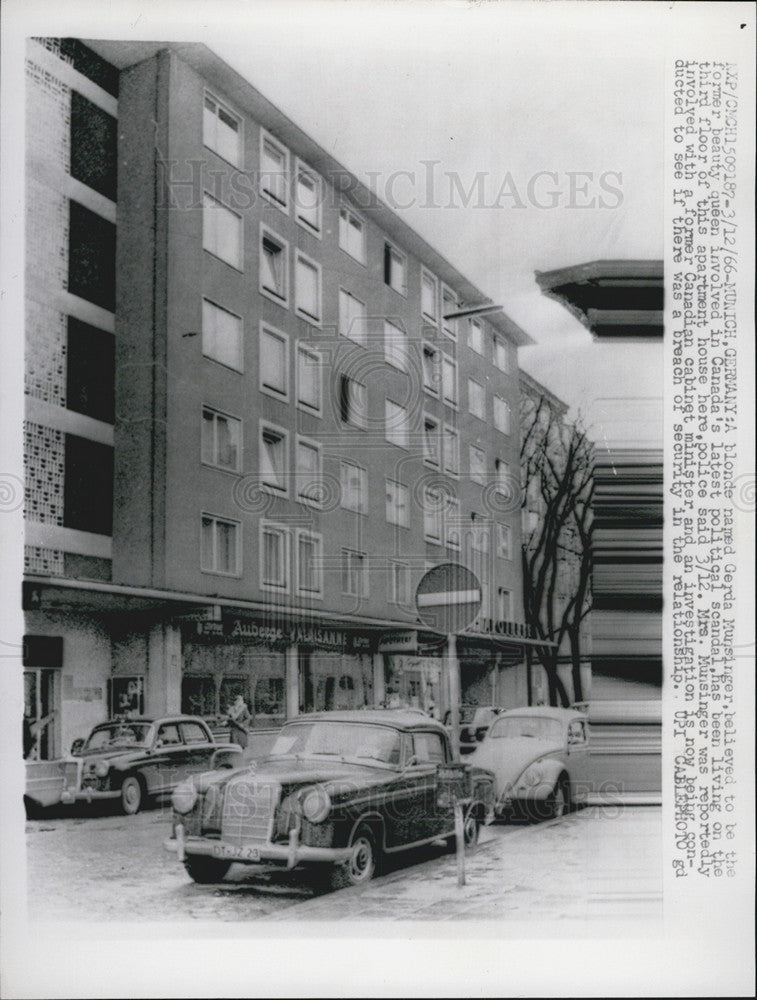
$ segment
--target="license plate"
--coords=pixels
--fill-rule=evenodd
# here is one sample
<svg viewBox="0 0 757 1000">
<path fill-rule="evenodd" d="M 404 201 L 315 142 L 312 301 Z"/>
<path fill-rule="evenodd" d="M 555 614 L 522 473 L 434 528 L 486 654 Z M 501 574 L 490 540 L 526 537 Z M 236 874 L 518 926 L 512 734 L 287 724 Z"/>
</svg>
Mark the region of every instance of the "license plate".
<svg viewBox="0 0 757 1000">
<path fill-rule="evenodd" d="M 239 847 L 223 844 L 218 844 L 213 846 L 213 855 L 220 858 L 244 860 L 249 861 L 260 861 L 260 852 L 259 848 L 253 847 Z"/>
</svg>

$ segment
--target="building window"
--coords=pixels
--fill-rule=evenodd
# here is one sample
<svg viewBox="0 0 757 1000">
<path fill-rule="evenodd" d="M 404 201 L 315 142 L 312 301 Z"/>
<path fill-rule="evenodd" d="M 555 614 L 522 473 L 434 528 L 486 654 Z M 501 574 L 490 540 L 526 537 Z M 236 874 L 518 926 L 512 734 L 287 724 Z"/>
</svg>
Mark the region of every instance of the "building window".
<svg viewBox="0 0 757 1000">
<path fill-rule="evenodd" d="M 365 263 L 365 228 L 362 220 L 346 206 L 341 206 L 339 220 L 339 247 L 361 263 Z"/>
<path fill-rule="evenodd" d="M 460 549 L 461 543 L 460 503 L 458 499 L 449 495 L 446 499 L 443 522 L 444 534 L 444 541 L 445 545 L 456 550 Z"/>
<path fill-rule="evenodd" d="M 339 382 L 339 394 L 340 416 L 341 421 L 361 428 L 365 426 L 367 413 L 366 402 L 366 386 L 345 375 L 341 375 Z"/>
<path fill-rule="evenodd" d="M 298 437 L 296 445 L 295 464 L 296 471 L 297 493 L 298 497 L 316 505 L 322 498 L 322 486 L 323 482 L 322 471 L 321 448 L 317 443 Z"/>
<path fill-rule="evenodd" d="M 227 366 L 239 372 L 243 372 L 242 321 L 240 317 L 207 300 L 203 300 L 202 329 L 202 352 L 204 356 Z"/>
<path fill-rule="evenodd" d="M 346 461 L 341 461 L 340 468 L 341 508 L 354 511 L 363 514 L 367 513 L 367 473 L 364 468 Z"/>
<path fill-rule="evenodd" d="M 386 519 L 389 524 L 405 527 L 409 527 L 408 487 L 392 480 L 386 479 Z"/>
<path fill-rule="evenodd" d="M 493 353 L 493 359 L 495 366 L 505 373 L 509 372 L 509 361 L 507 344 L 501 337 L 495 336 L 493 342 L 494 346 Z"/>
<path fill-rule="evenodd" d="M 320 177 L 301 162 L 297 161 L 294 199 L 296 220 L 309 232 L 320 237 L 321 233 L 321 219 L 322 187 Z"/>
<path fill-rule="evenodd" d="M 485 486 L 486 480 L 486 459 L 485 452 L 481 449 L 475 446 L 471 445 L 469 451 L 469 474 L 472 481 Z"/>
<path fill-rule="evenodd" d="M 444 402 L 452 406 L 457 406 L 458 399 L 457 390 L 457 365 L 455 360 L 444 354 L 442 362 L 442 381 Z"/>
<path fill-rule="evenodd" d="M 497 488 L 508 496 L 514 484 L 511 482 L 510 465 L 506 462 L 498 458 L 495 461 L 495 473 Z"/>
<path fill-rule="evenodd" d="M 453 475 L 459 475 L 459 438 L 458 431 L 454 428 L 446 425 L 443 429 L 443 448 L 444 470 Z"/>
<path fill-rule="evenodd" d="M 110 536 L 112 532 L 113 482 L 113 447 L 71 434 L 65 434 L 63 518 L 64 527 Z"/>
<path fill-rule="evenodd" d="M 238 471 L 239 463 L 242 425 L 240 420 L 221 413 L 208 407 L 203 407 L 202 414 L 202 429 L 201 452 L 203 463 L 231 471 Z"/>
<path fill-rule="evenodd" d="M 67 322 L 66 363 L 66 408 L 108 423 L 114 423 L 115 339 L 113 335 L 69 316 Z"/>
<path fill-rule="evenodd" d="M 425 540 L 440 543 L 442 536 L 442 519 L 447 493 L 439 487 L 426 487 L 423 497 L 424 531 Z"/>
<path fill-rule="evenodd" d="M 242 218 L 205 192 L 203 196 L 203 248 L 215 256 L 237 269 L 242 271 Z"/>
<path fill-rule="evenodd" d="M 480 419 L 485 420 L 486 403 L 485 390 L 483 386 L 473 379 L 468 378 L 468 387 L 469 412 Z"/>
<path fill-rule="evenodd" d="M 409 365 L 409 339 L 407 333 L 396 324 L 386 319 L 384 325 L 384 336 L 385 358 L 387 362 L 400 370 L 407 372 Z"/>
<path fill-rule="evenodd" d="M 201 569 L 206 572 L 211 572 L 229 575 L 238 575 L 240 571 L 239 540 L 241 525 L 237 522 L 207 514 L 202 514 L 201 562 Z"/>
<path fill-rule="evenodd" d="M 299 594 L 310 596 L 320 596 L 322 592 L 322 574 L 323 564 L 321 535 L 301 529 L 297 529 L 296 536 L 296 568 L 297 590 Z"/>
<path fill-rule="evenodd" d="M 321 269 L 319 265 L 304 255 L 300 250 L 295 253 L 295 310 L 301 317 L 314 324 L 320 325 L 321 319 Z"/>
<path fill-rule="evenodd" d="M 297 345 L 297 401 L 299 406 L 313 413 L 321 414 L 321 358 L 319 354 L 302 344 Z"/>
<path fill-rule="evenodd" d="M 497 523 L 497 557 L 504 559 L 511 559 L 511 529 L 509 525 Z"/>
<path fill-rule="evenodd" d="M 497 430 L 505 434 L 510 434 L 510 408 L 506 401 L 500 397 L 495 396 L 493 401 L 494 419 L 494 424 Z"/>
<path fill-rule="evenodd" d="M 389 601 L 394 604 L 402 606 L 407 606 L 410 602 L 410 568 L 408 564 L 401 562 L 390 560 L 389 565 Z"/>
<path fill-rule="evenodd" d="M 261 424 L 260 435 L 260 458 L 259 465 L 262 484 L 270 490 L 283 495 L 287 495 L 288 445 L 287 432 L 269 425 Z"/>
<path fill-rule="evenodd" d="M 477 318 L 469 318 L 468 335 L 468 347 L 482 356 L 484 352 L 483 325 Z"/>
<path fill-rule="evenodd" d="M 511 602 L 511 591 L 500 587 L 497 592 L 497 621 L 510 621 L 512 617 Z"/>
<path fill-rule="evenodd" d="M 115 311 L 115 227 L 112 223 L 74 201 L 69 200 L 69 238 L 68 291 L 111 312 Z"/>
<path fill-rule="evenodd" d="M 267 296 L 282 305 L 286 305 L 288 298 L 288 270 L 287 259 L 288 247 L 287 243 L 268 229 L 261 227 L 260 272 L 260 291 Z"/>
<path fill-rule="evenodd" d="M 436 278 L 427 271 L 422 270 L 421 275 L 421 309 L 423 318 L 435 324 L 438 322 L 438 283 Z"/>
<path fill-rule="evenodd" d="M 442 327 L 444 334 L 453 340 L 457 340 L 457 319 L 447 319 L 448 315 L 457 311 L 459 307 L 455 293 L 446 286 L 442 286 Z"/>
<path fill-rule="evenodd" d="M 351 339 L 360 344 L 365 344 L 367 324 L 364 303 L 343 288 L 339 290 L 339 330 L 340 334 Z"/>
<path fill-rule="evenodd" d="M 386 284 L 402 295 L 406 295 L 406 272 L 407 268 L 406 259 L 404 255 L 394 247 L 386 242 L 384 249 L 384 280 Z"/>
<path fill-rule="evenodd" d="M 263 195 L 284 211 L 288 211 L 288 185 L 287 181 L 288 165 L 288 151 L 268 134 L 261 130 L 261 165 L 260 188 Z"/>
<path fill-rule="evenodd" d="M 203 127 L 203 141 L 205 146 L 211 149 L 226 160 L 236 166 L 240 166 L 240 146 L 241 120 L 211 94 L 206 93 L 204 100 Z"/>
<path fill-rule="evenodd" d="M 440 426 L 439 421 L 430 415 L 424 414 L 423 418 L 424 428 L 424 461 L 428 464 L 435 467 L 439 467 L 440 461 L 441 444 L 439 430 Z"/>
<path fill-rule="evenodd" d="M 285 591 L 289 590 L 289 533 L 286 528 L 261 521 L 260 567 L 261 585 L 263 589 Z"/>
<path fill-rule="evenodd" d="M 387 441 L 404 448 L 408 448 L 408 417 L 406 408 L 387 399 L 385 402 L 385 434 Z"/>
<path fill-rule="evenodd" d="M 261 326 L 259 341 L 259 386 L 260 390 L 281 399 L 287 399 L 289 392 L 289 363 L 288 340 L 287 335 L 269 327 Z"/>
<path fill-rule="evenodd" d="M 363 553 L 348 549 L 341 549 L 342 594 L 361 598 L 368 596 L 367 556 Z"/>
<path fill-rule="evenodd" d="M 423 342 L 422 349 L 423 383 L 425 391 L 434 396 L 438 396 L 441 379 L 441 372 L 440 367 L 441 355 L 439 350 L 429 343 Z"/>
<path fill-rule="evenodd" d="M 113 201 L 116 201 L 117 167 L 117 126 L 116 119 L 73 89 L 71 95 L 70 124 L 70 173 L 72 177 Z"/>
</svg>

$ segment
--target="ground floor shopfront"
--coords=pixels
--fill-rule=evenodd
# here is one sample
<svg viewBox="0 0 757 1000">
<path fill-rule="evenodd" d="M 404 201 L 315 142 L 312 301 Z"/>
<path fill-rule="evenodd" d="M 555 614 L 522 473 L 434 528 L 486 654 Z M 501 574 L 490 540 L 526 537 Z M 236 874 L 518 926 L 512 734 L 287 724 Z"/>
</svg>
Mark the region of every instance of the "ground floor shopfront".
<svg viewBox="0 0 757 1000">
<path fill-rule="evenodd" d="M 525 637 L 462 633 L 456 638 L 454 659 L 449 660 L 446 637 L 397 623 L 339 618 L 288 608 L 245 608 L 214 604 L 187 608 L 187 601 L 113 586 L 101 590 L 41 581 L 25 588 L 24 688 L 25 752 L 28 759 L 52 759 L 66 752 L 73 741 L 110 716 L 185 712 L 220 721 L 240 693 L 250 709 L 254 728 L 274 728 L 302 712 L 369 707 L 416 706 L 442 719 L 456 696 L 463 703 L 512 707 L 529 703 Z"/>
</svg>

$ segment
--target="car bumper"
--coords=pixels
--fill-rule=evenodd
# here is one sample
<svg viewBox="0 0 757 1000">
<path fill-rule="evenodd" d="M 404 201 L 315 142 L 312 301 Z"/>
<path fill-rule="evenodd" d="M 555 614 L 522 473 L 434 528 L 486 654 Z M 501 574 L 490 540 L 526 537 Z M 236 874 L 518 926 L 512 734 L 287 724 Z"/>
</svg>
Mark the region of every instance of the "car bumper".
<svg viewBox="0 0 757 1000">
<path fill-rule="evenodd" d="M 346 861 L 352 853 L 350 848 L 313 847 L 299 843 L 299 830 L 291 830 L 287 844 L 267 843 L 238 847 L 227 844 L 220 840 L 212 840 L 200 837 L 186 836 L 183 825 L 178 823 L 174 830 L 174 837 L 165 840 L 163 846 L 169 852 L 176 853 L 179 860 L 183 861 L 187 855 L 198 855 L 247 864 L 268 863 L 283 863 L 290 869 L 301 863 L 326 863 L 337 864 Z"/>
<path fill-rule="evenodd" d="M 59 800 L 64 803 L 69 804 L 78 801 L 85 801 L 90 802 L 100 800 L 105 800 L 118 798 L 121 793 L 119 789 L 114 790 L 110 789 L 106 790 L 102 790 L 85 788 L 86 789 L 64 789 Z"/>
</svg>

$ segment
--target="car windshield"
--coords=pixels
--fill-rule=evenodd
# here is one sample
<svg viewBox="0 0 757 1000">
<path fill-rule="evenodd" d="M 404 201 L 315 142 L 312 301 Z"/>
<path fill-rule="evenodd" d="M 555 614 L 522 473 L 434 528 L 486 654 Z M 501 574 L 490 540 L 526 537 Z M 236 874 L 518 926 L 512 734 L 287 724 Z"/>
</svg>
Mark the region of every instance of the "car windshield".
<svg viewBox="0 0 757 1000">
<path fill-rule="evenodd" d="M 400 734 L 398 730 L 383 726 L 359 723 L 313 721 L 286 725 L 276 739 L 271 750 L 271 756 L 332 756 L 338 758 L 371 761 L 387 764 L 400 764 Z"/>
<path fill-rule="evenodd" d="M 538 716 L 512 716 L 500 718 L 490 730 L 490 737 L 495 738 L 504 738 L 530 737 L 540 740 L 554 742 L 560 742 L 564 740 L 564 725 L 561 720 Z"/>
<path fill-rule="evenodd" d="M 151 729 L 150 723 L 114 723 L 97 727 L 90 735 L 85 745 L 84 750 L 95 750 L 114 747 L 146 746 Z"/>
</svg>

